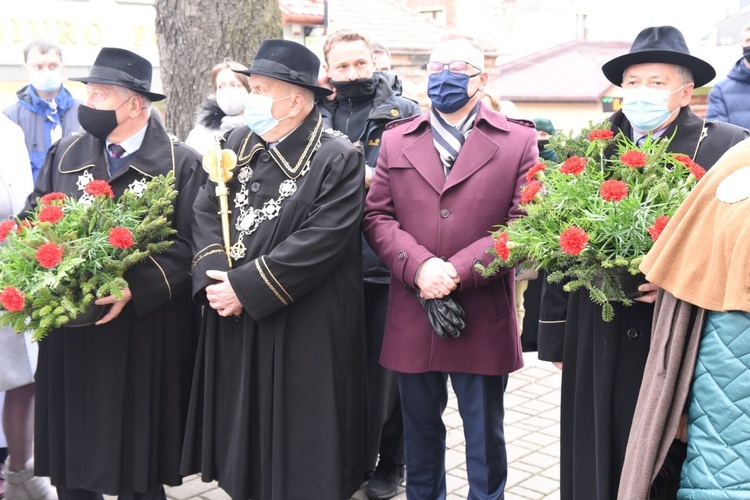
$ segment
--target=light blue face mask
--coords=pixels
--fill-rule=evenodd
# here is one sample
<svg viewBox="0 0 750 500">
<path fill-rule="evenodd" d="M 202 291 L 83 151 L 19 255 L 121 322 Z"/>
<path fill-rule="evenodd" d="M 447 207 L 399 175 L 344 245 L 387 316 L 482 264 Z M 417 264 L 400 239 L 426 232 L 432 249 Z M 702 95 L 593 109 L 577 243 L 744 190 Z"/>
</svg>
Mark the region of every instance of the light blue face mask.
<svg viewBox="0 0 750 500">
<path fill-rule="evenodd" d="M 281 120 L 288 118 L 288 116 L 278 120 L 272 115 L 272 107 L 274 102 L 291 97 L 291 95 L 276 99 L 266 96 L 252 93 L 248 93 L 245 101 L 244 118 L 247 125 L 252 131 L 261 137 L 275 128 Z"/>
<path fill-rule="evenodd" d="M 625 115 L 632 126 L 639 131 L 644 132 L 654 131 L 668 120 L 671 115 L 679 110 L 679 105 L 674 111 L 669 111 L 668 106 L 669 96 L 681 90 L 685 85 L 684 83 L 681 87 L 673 91 L 655 89 L 645 86 L 623 89 L 623 99 L 622 110 Z"/>
<path fill-rule="evenodd" d="M 53 92 L 59 89 L 62 84 L 62 76 L 59 70 L 53 71 L 29 71 L 29 77 L 30 83 L 37 91 L 44 92 Z"/>
</svg>

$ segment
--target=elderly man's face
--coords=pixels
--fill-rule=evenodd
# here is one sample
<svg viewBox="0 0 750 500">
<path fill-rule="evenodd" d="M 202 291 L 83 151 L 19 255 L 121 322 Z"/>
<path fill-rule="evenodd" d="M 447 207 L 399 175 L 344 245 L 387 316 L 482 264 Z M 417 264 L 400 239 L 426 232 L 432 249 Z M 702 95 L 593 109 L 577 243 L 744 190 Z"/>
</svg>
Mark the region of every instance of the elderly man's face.
<svg viewBox="0 0 750 500">
<path fill-rule="evenodd" d="M 644 63 L 628 67 L 624 74 L 622 86 L 623 89 L 634 89 L 643 86 L 659 90 L 665 90 L 670 92 L 667 105 L 670 113 L 689 104 L 694 86 L 693 81 L 685 84 L 675 65 L 660 63 Z M 670 122 L 675 118 L 677 113 L 673 113 Z"/>
<path fill-rule="evenodd" d="M 124 98 L 115 86 L 111 85 L 94 83 L 87 83 L 87 99 L 85 104 L 90 107 L 99 110 L 114 110 L 119 124 L 123 122 L 129 117 L 129 108 L 126 104 L 133 96 Z"/>
</svg>

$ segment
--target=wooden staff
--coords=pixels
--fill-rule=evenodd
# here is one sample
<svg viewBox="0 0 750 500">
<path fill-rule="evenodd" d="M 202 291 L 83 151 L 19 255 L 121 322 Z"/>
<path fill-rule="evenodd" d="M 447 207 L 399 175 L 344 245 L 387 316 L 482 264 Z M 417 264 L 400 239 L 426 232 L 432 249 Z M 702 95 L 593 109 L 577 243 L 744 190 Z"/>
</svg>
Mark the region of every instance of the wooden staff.
<svg viewBox="0 0 750 500">
<path fill-rule="evenodd" d="M 226 184 L 233 176 L 233 171 L 237 162 L 237 157 L 233 150 L 227 149 L 221 149 L 219 137 L 216 141 L 216 148 L 208 151 L 204 156 L 202 162 L 203 168 L 208 174 L 210 180 L 216 183 L 215 193 L 219 200 L 220 204 L 220 212 L 224 244 L 229 266 L 231 269 L 232 263 L 230 252 L 231 243 L 230 236 L 228 200 L 229 191 Z"/>
</svg>

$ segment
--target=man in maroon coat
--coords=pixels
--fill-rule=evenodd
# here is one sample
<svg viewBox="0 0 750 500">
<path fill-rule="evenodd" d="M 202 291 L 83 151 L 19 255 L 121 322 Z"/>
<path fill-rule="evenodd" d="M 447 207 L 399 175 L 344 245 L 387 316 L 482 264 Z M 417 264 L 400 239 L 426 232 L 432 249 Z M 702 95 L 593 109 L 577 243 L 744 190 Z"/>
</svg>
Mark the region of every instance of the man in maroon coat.
<svg viewBox="0 0 750 500">
<path fill-rule="evenodd" d="M 408 498 L 445 499 L 445 429 L 441 416 L 447 401 L 446 380 L 450 376 L 464 424 L 471 498 L 502 499 L 507 473 L 503 419 L 503 397 L 508 374 L 523 366 L 515 314 L 512 269 L 486 280 L 473 269 L 476 263 L 488 264 L 493 257 L 485 251 L 494 244 L 489 232 L 496 226 L 521 215 L 518 206 L 526 171 L 536 162 L 538 151 L 533 123 L 513 121 L 480 105 L 480 98 L 488 81 L 482 47 L 472 38 L 453 35 L 439 41 L 427 66 L 429 75 L 428 92 L 432 105 L 428 113 L 399 122 L 385 132 L 372 186 L 368 194 L 363 225 L 368 242 L 393 273 L 381 364 L 397 372 L 404 417 Z M 430 326 L 425 311 L 414 291 L 428 301 L 449 296 L 464 308 L 466 325 L 458 338 L 439 338 Z"/>
</svg>

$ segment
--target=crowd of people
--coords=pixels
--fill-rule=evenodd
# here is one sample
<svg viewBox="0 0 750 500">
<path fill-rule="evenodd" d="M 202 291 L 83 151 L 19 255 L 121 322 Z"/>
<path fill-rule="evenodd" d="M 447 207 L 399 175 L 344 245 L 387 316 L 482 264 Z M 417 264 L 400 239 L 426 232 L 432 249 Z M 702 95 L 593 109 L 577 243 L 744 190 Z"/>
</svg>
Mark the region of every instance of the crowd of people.
<svg viewBox="0 0 750 500">
<path fill-rule="evenodd" d="M 328 35 L 322 61 L 306 47 L 290 40 L 266 39 L 248 65 L 226 59 L 211 69 L 211 91 L 185 144 L 167 133 L 152 104 L 167 97 L 151 90 L 153 65 L 138 54 L 119 48 L 102 48 L 85 78 L 86 100 L 78 103 L 65 88 L 61 48 L 36 40 L 23 51 L 29 83 L 0 120 L 0 139 L 7 154 L 0 176 L 0 217 L 27 217 L 43 195 L 54 192 L 80 197 L 91 180 L 106 180 L 118 197 L 146 179 L 173 172 L 178 193 L 168 216 L 175 230 L 171 246 L 128 271 L 122 295 L 97 299 L 107 312 L 91 326 L 57 328 L 36 345 L 7 328 L 0 330 L 0 391 L 6 391 L 3 419 L 9 454 L 0 481 L 8 500 L 95 500 L 111 494 L 127 500 L 166 499 L 164 485 L 179 485 L 185 476 L 200 473 L 203 481 L 216 481 L 233 499 L 348 499 L 364 485 L 368 499 L 392 499 L 403 485 L 410 500 L 446 499 L 446 429 L 442 419 L 448 398 L 448 378 L 456 395 L 465 436 L 469 499 L 503 499 L 507 477 L 504 397 L 509 375 L 523 366 L 520 332 L 524 314 L 517 306 L 528 276 L 509 270 L 485 278 L 474 269 L 491 262 L 492 228 L 525 215 L 519 204 L 528 172 L 541 158 L 556 161 L 545 146 L 556 131 L 548 119 L 525 120 L 511 115 L 489 92 L 483 47 L 469 35 L 448 35 L 435 45 L 426 66 L 428 110 L 404 96 L 387 48 L 350 29 Z M 731 112 L 699 118 L 690 108 L 693 91 L 714 79 L 714 67 L 691 54 L 679 30 L 662 26 L 643 29 L 627 52 L 603 64 L 603 75 L 623 92 L 623 107 L 609 118 L 611 130 L 634 140 L 670 137 L 669 148 L 711 169 L 670 222 L 641 267 L 647 276 L 636 304 L 607 323 L 588 294 L 544 282 L 539 307 L 538 356 L 562 368 L 560 497 L 566 500 L 746 498 L 750 493 L 750 364 L 749 230 L 750 158 L 747 124 L 730 124 Z M 233 152 L 232 176 L 221 181 L 202 167 L 203 154 L 219 146 Z M 750 68 L 748 49 L 729 78 Z M 719 101 L 730 82 L 712 89 L 711 102 Z"/>
</svg>

